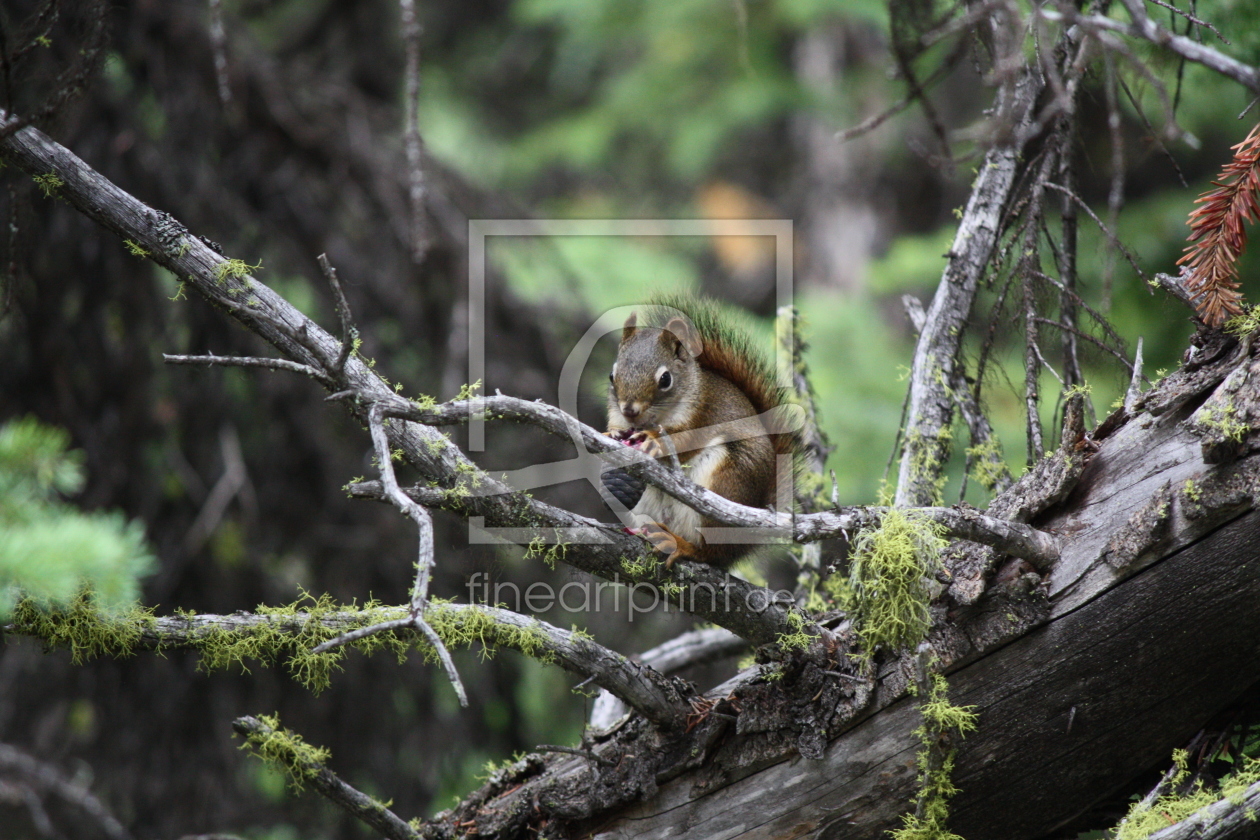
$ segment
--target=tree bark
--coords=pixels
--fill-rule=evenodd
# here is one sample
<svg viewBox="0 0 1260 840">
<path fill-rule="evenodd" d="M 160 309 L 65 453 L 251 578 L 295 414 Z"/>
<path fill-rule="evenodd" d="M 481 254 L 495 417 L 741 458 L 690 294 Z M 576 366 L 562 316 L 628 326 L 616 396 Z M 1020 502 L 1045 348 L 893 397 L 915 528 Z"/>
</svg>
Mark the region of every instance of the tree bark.
<svg viewBox="0 0 1260 840">
<path fill-rule="evenodd" d="M 1260 483 L 1260 458 L 1252 454 L 1260 402 L 1250 345 L 1212 333 L 1194 359 L 1141 399 L 1130 417 L 1122 408 L 1080 445 L 1067 447 L 1033 470 L 991 508 L 1010 511 L 1064 538 L 1064 554 L 1047 577 L 1001 571 L 978 598 L 967 595 L 991 567 L 966 550 L 951 558 L 956 583 L 941 605 L 931 640 L 949 675 L 951 701 L 977 707 L 979 727 L 961 743 L 953 778 L 959 789 L 949 827 L 970 840 L 1041 836 L 1065 825 L 1166 758 L 1210 717 L 1260 679 L 1260 641 L 1252 631 L 1260 611 L 1260 522 L 1255 502 Z M 651 766 L 655 779 L 638 778 L 639 797 L 610 794 L 608 775 L 572 759 L 554 760 L 481 791 L 456 811 L 477 823 L 482 836 L 510 836 L 508 813 L 529 801 L 572 830 L 602 838 L 877 838 L 898 825 L 915 795 L 918 710 L 905 691 L 913 666 L 906 657 L 881 662 L 876 683 L 863 690 L 815 679 L 807 666 L 770 684 L 746 674 L 708 694 L 734 721 L 706 719 L 683 745 L 619 732 L 601 754 Z M 1226 397 L 1245 428 L 1226 462 L 1208 464 L 1218 431 L 1202 413 Z M 1020 494 L 1049 493 L 1060 501 L 1037 515 Z M 827 738 L 813 750 L 806 729 L 825 730 Z M 1060 476 L 1060 486 L 1045 491 L 1045 476 Z M 1079 469 L 1060 468 L 1052 461 L 1086 463 Z"/>
</svg>

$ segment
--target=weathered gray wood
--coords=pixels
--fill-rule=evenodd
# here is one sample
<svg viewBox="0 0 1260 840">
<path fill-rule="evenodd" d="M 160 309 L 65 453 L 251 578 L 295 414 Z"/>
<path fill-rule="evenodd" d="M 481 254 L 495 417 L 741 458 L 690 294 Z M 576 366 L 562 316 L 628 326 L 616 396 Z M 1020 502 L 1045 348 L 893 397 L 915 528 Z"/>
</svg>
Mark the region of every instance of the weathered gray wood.
<svg viewBox="0 0 1260 840">
<path fill-rule="evenodd" d="M 954 779 L 963 792 L 956 799 L 951 828 L 970 840 L 1036 836 L 1064 823 L 1164 756 L 1195 731 L 1201 722 L 1260 677 L 1260 634 L 1253 633 L 1260 607 L 1260 514 L 1252 512 L 1209 537 L 1155 564 L 1126 583 L 949 676 L 954 702 L 978 706 L 980 725 L 962 744 Z M 902 699 L 834 741 L 821 762 L 795 757 L 740 780 L 698 792 L 690 775 L 670 783 L 653 799 L 627 811 L 600 839 L 689 837 L 693 840 L 770 837 L 877 838 L 904 813 L 913 794 L 916 708 Z"/>
</svg>

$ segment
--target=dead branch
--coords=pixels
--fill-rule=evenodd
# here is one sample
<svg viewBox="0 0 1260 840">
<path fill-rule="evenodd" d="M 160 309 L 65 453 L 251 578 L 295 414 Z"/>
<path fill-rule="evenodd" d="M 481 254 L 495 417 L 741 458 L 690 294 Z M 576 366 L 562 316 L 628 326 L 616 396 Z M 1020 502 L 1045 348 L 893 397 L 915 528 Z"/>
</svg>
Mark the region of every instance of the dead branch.
<svg viewBox="0 0 1260 840">
<path fill-rule="evenodd" d="M 427 833 L 417 831 L 377 800 L 352 787 L 325 766 L 312 762 L 305 762 L 302 769 L 310 775 L 308 780 L 313 788 L 331 802 L 390 840 L 423 840 Z M 245 715 L 233 721 L 233 729 L 243 737 L 272 735 L 276 731 L 257 718 Z"/>
<path fill-rule="evenodd" d="M 1045 84 L 1035 73 L 1028 73 L 1013 87 L 1013 101 L 998 103 L 1013 112 L 1017 128 L 986 154 L 969 198 L 940 283 L 929 309 L 926 323 L 917 343 L 911 368 L 907 425 L 901 455 L 895 504 L 901 507 L 931 505 L 938 495 L 937 480 L 950 452 L 947 434 L 953 418 L 953 402 L 948 385 L 957 366 L 966 324 L 981 280 L 1002 229 L 1001 216 L 1019 170 L 1018 161 L 1033 120 L 1033 105 Z M 999 92 L 1000 101 L 1007 91 Z"/>
</svg>

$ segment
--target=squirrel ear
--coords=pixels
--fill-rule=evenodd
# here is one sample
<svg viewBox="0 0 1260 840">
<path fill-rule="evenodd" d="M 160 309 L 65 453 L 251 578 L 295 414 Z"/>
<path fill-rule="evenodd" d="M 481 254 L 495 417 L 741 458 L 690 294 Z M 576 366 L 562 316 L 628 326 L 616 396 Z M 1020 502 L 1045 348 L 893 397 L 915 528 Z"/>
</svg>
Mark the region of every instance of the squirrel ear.
<svg viewBox="0 0 1260 840">
<path fill-rule="evenodd" d="M 623 325 L 622 337 L 621 341 L 626 341 L 635 334 L 637 327 L 636 328 L 637 318 L 637 313 L 632 312 Z"/>
<path fill-rule="evenodd" d="M 669 320 L 664 329 L 668 333 L 672 333 L 693 358 L 697 358 L 703 351 L 703 343 L 693 324 L 688 320 L 681 317 L 674 317 Z"/>
</svg>

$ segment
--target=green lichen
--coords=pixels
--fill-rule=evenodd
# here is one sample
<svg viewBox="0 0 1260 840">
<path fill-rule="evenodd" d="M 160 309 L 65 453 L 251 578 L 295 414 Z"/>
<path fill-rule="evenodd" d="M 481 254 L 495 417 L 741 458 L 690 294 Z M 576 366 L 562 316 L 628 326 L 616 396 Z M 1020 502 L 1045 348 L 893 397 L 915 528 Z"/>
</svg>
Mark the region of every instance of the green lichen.
<svg viewBox="0 0 1260 840">
<path fill-rule="evenodd" d="M 175 294 L 167 299 L 173 302 L 186 299 L 186 283 L 180 280 Z"/>
<path fill-rule="evenodd" d="M 69 649 L 74 664 L 81 664 L 100 655 L 122 658 L 132 655 L 145 632 L 155 627 L 153 610 L 136 605 L 124 611 L 114 612 L 101 611 L 89 592 L 83 591 L 66 605 L 42 604 L 31 598 L 25 598 L 14 605 L 11 625 L 13 633 L 42 639 L 49 647 Z"/>
<path fill-rule="evenodd" d="M 1193 479 L 1187 479 L 1183 486 L 1183 492 L 1186 497 L 1196 504 L 1202 504 L 1202 494 L 1200 489 L 1196 484 Z"/>
<path fill-rule="evenodd" d="M 1070 386 L 1064 390 L 1062 396 L 1065 401 L 1077 397 L 1088 397 L 1092 392 L 1092 387 L 1087 383 L 1081 383 Z"/>
<path fill-rule="evenodd" d="M 525 548 L 525 559 L 530 560 L 538 558 L 550 569 L 555 569 L 557 560 L 563 563 L 568 557 L 568 543 L 559 542 L 555 543 L 549 543 L 540 535 L 534 537 Z"/>
<path fill-rule="evenodd" d="M 1218 432 L 1227 440 L 1237 443 L 1241 442 L 1250 430 L 1247 424 L 1237 419 L 1235 406 L 1211 406 L 1202 410 L 1196 421 L 1205 428 Z"/>
<path fill-rule="evenodd" d="M 621 567 L 628 577 L 635 580 L 659 576 L 658 575 L 661 566 L 661 562 L 654 554 L 635 558 L 621 557 Z"/>
<path fill-rule="evenodd" d="M 262 605 L 256 609 L 257 615 L 270 617 L 267 622 L 241 628 L 216 627 L 208 630 L 193 643 L 202 656 L 197 668 L 207 672 L 237 668 L 248 674 L 250 661 L 269 666 L 282 661 L 294 679 L 317 695 L 329 686 L 333 672 L 341 670 L 348 647 L 354 647 L 368 655 L 387 649 L 403 662 L 410 646 L 409 642 L 393 634 L 376 634 L 324 653 L 312 653 L 314 647 L 347 631 L 400 617 L 400 609 L 385 607 L 372 600 L 360 607 L 339 605 L 328 595 L 316 597 L 304 592 L 302 598 L 288 605 L 273 607 Z M 334 613 L 339 619 L 333 627 L 324 620 Z"/>
<path fill-rule="evenodd" d="M 915 646 L 925 637 L 930 625 L 929 600 L 932 595 L 928 579 L 939 568 L 941 552 L 947 544 L 943 527 L 924 516 L 893 508 L 885 514 L 878 528 L 862 530 L 854 540 L 851 567 L 847 590 L 839 590 L 845 599 L 842 603 L 854 618 L 858 635 L 868 656 L 881 647 L 892 650 Z"/>
<path fill-rule="evenodd" d="M 149 256 L 149 252 L 133 240 L 128 239 L 123 242 L 131 255 L 143 258 Z"/>
<path fill-rule="evenodd" d="M 37 175 L 33 176 L 33 181 L 43 194 L 47 198 L 55 197 L 60 189 L 66 183 L 58 177 L 55 171 L 51 171 L 45 174 Z"/>
<path fill-rule="evenodd" d="M 258 719 L 265 728 L 248 734 L 240 748 L 248 751 L 285 775 L 292 790 L 297 793 L 303 790 L 307 782 L 317 777 L 331 756 L 329 749 L 308 744 L 301 736 L 281 726 L 277 715 L 260 715 Z"/>
<path fill-rule="evenodd" d="M 216 266 L 215 271 L 216 280 L 221 284 L 226 282 L 229 278 L 236 279 L 245 279 L 253 272 L 258 271 L 262 266 L 261 260 L 255 265 L 250 265 L 240 259 L 225 259 Z"/>
<path fill-rule="evenodd" d="M 916 430 L 907 437 L 906 451 L 911 453 L 909 481 L 916 486 L 920 484 L 931 488 L 931 496 L 926 505 L 937 506 L 943 504 L 944 489 L 947 479 L 943 472 L 943 468 L 950 455 L 952 447 L 952 429 L 948 426 L 944 426 L 934 435 L 929 438 Z"/>
<path fill-rule="evenodd" d="M 1000 441 L 994 436 L 983 443 L 966 449 L 965 454 L 973 463 L 971 478 L 990 492 L 994 492 L 1000 482 L 1011 477 L 1005 464 Z"/>
<path fill-rule="evenodd" d="M 1227 320 L 1223 328 L 1229 334 L 1241 339 L 1255 332 L 1260 329 L 1260 310 L 1250 306 L 1245 308 L 1243 313 Z"/>
<path fill-rule="evenodd" d="M 1175 750 L 1172 757 L 1175 771 L 1166 786 L 1170 791 L 1149 804 L 1135 803 L 1110 840 L 1141 840 L 1160 830 L 1189 818 L 1203 808 L 1222 800 L 1228 800 L 1235 805 L 1241 805 L 1248 788 L 1260 781 L 1260 759 L 1246 759 L 1241 768 L 1221 780 L 1216 790 L 1210 789 L 1199 779 L 1186 790 L 1184 785 L 1189 776 L 1188 756 L 1185 750 Z M 1247 813 L 1247 819 L 1255 820 L 1254 813 Z"/>
<path fill-rule="evenodd" d="M 926 697 L 921 698 L 920 711 L 923 722 L 915 732 L 921 745 L 917 758 L 919 795 L 915 812 L 904 815 L 902 827 L 889 833 L 894 840 L 963 840 L 958 836 L 946 828 L 949 812 L 949 800 L 959 791 L 952 781 L 956 750 L 951 747 L 935 761 L 942 744 L 955 737 L 961 738 L 976 728 L 975 706 L 955 706 L 948 700 L 948 685 L 944 676 L 938 673 L 932 675 L 930 688 Z"/>
<path fill-rule="evenodd" d="M 434 599 L 424 616 L 426 620 L 448 648 L 469 647 L 476 643 L 481 646 L 483 660 L 492 657 L 500 646 L 516 650 L 524 655 L 546 664 L 554 662 L 554 653 L 546 647 L 547 638 L 538 623 L 522 627 L 497 622 L 489 611 L 473 606 L 454 610 L 450 603 Z M 427 663 L 437 660 L 436 650 L 421 641 L 417 645 Z"/>
<path fill-rule="evenodd" d="M 776 641 L 783 650 L 806 650 L 816 638 L 805 630 L 808 623 L 806 618 L 799 610 L 792 608 L 787 613 L 784 619 L 793 632 L 778 634 Z"/>
<path fill-rule="evenodd" d="M 463 385 L 455 397 L 453 401 L 461 401 L 470 399 L 475 396 L 477 391 L 482 387 L 482 380 L 477 380 L 476 382 Z"/>
</svg>

